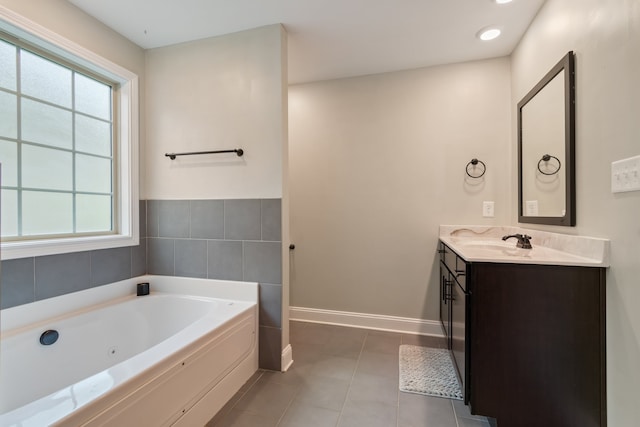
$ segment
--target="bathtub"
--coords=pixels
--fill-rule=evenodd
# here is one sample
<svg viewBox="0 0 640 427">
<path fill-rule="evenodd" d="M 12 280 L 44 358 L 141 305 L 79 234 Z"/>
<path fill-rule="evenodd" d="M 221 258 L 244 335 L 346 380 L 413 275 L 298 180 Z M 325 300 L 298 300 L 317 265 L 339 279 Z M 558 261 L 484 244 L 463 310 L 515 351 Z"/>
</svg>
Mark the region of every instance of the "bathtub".
<svg viewBox="0 0 640 427">
<path fill-rule="evenodd" d="M 143 276 L 136 278 L 3 310 L 0 314 L 0 426 L 31 427 L 54 426 L 203 426 L 258 369 L 258 285 L 251 283 L 159 276 Z M 45 345 L 40 342 L 41 334 L 54 329 L 59 337 L 53 344 Z M 136 297 L 136 283 L 150 282 L 150 295 Z"/>
</svg>

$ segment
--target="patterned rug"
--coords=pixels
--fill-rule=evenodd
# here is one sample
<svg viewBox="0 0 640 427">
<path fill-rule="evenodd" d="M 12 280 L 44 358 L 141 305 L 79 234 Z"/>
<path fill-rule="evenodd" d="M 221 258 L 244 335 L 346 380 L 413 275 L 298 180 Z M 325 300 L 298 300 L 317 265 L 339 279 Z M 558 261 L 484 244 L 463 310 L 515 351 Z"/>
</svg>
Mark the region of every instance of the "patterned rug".
<svg viewBox="0 0 640 427">
<path fill-rule="evenodd" d="M 399 385 L 400 391 L 453 399 L 462 400 L 463 396 L 456 372 L 448 350 L 408 345 L 401 345 L 399 351 L 399 362 L 400 376 Z"/>
</svg>

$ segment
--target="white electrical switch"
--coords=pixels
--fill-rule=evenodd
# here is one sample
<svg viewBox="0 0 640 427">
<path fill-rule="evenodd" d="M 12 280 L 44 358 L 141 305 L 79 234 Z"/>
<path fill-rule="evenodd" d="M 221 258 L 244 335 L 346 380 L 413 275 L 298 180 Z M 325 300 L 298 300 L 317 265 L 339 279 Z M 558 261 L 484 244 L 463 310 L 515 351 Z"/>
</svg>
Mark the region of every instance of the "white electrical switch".
<svg viewBox="0 0 640 427">
<path fill-rule="evenodd" d="M 483 201 L 483 217 L 494 217 L 494 210 L 495 206 L 494 201 Z"/>
<path fill-rule="evenodd" d="M 640 156 L 636 156 L 634 157 L 612 162 L 611 167 L 611 191 L 614 193 L 640 190 Z"/>
</svg>

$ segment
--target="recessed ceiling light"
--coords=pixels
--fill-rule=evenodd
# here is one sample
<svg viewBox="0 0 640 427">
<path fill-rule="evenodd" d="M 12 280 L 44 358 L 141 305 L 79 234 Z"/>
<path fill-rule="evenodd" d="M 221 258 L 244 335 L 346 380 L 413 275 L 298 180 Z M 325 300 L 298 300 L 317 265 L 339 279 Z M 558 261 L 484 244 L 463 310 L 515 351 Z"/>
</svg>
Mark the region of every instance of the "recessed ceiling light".
<svg viewBox="0 0 640 427">
<path fill-rule="evenodd" d="M 481 40 L 486 41 L 492 40 L 496 38 L 501 35 L 501 30 L 497 28 L 486 28 L 482 30 L 476 35 L 481 39 Z"/>
<path fill-rule="evenodd" d="M 498 4 L 504 4 L 509 3 L 513 0 L 496 0 L 494 1 Z"/>
</svg>

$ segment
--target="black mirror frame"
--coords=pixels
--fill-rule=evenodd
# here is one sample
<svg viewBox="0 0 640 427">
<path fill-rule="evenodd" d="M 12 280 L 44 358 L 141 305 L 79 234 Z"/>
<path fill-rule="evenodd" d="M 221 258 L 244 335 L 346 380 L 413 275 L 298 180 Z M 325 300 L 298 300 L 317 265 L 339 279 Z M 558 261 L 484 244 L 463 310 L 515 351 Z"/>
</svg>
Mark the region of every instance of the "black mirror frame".
<svg viewBox="0 0 640 427">
<path fill-rule="evenodd" d="M 573 51 L 569 51 L 539 82 L 517 105 L 518 168 L 518 222 L 523 223 L 529 223 L 566 226 L 576 226 L 576 194 L 575 171 L 575 64 Z M 559 217 L 525 216 L 523 207 L 522 174 L 523 170 L 522 157 L 522 108 L 556 76 L 564 69 L 565 127 L 565 171 L 566 185 L 565 194 L 566 198 L 565 205 L 565 216 Z"/>
</svg>

